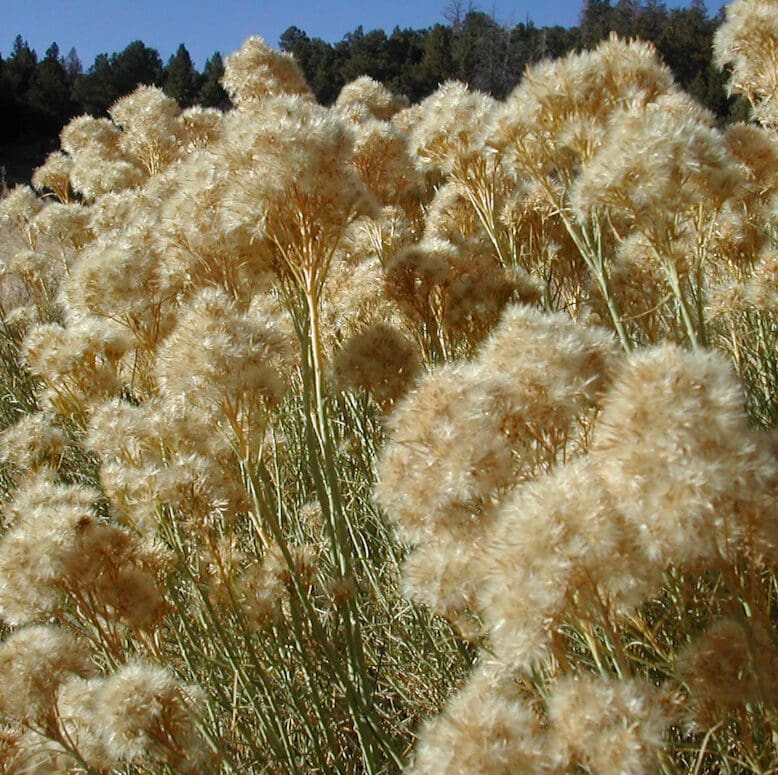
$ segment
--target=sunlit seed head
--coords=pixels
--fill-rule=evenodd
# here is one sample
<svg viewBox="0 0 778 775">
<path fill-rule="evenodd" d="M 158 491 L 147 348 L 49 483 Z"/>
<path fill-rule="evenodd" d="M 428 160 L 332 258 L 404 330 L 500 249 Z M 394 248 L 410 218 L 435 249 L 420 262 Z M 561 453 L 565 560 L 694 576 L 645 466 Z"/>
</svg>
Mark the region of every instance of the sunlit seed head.
<svg viewBox="0 0 778 775">
<path fill-rule="evenodd" d="M 420 104 L 417 118 L 410 135 L 410 147 L 422 171 L 426 173 L 439 173 L 450 174 L 458 160 L 480 150 L 484 142 L 483 129 L 485 122 L 497 104 L 494 99 L 483 93 L 469 90 L 465 84 L 455 81 L 450 81 L 443 84 Z"/>
<path fill-rule="evenodd" d="M 106 159 L 99 147 L 88 146 L 75 157 L 71 175 L 71 183 L 74 190 L 88 200 L 94 200 L 108 193 L 122 191 L 140 186 L 147 180 L 147 173 L 142 167 L 132 161 L 120 158 L 116 159 Z"/>
<path fill-rule="evenodd" d="M 63 129 L 60 134 L 61 148 L 73 158 L 91 147 L 102 152 L 103 158 L 111 158 L 116 156 L 121 133 L 118 127 L 108 118 L 96 118 L 86 115 L 82 115 L 71 120 Z"/>
<path fill-rule="evenodd" d="M 235 105 L 247 105 L 270 96 L 282 94 L 294 94 L 312 98 L 310 90 L 299 67 L 291 54 L 274 50 L 267 45 L 261 37 L 253 36 L 248 38 L 239 51 L 225 58 L 224 65 L 225 69 L 222 84 Z"/>
<path fill-rule="evenodd" d="M 184 110 L 177 119 L 182 128 L 182 140 L 187 150 L 190 151 L 205 147 L 220 137 L 224 114 L 220 110 L 213 108 L 204 108 L 197 105 Z"/>
<path fill-rule="evenodd" d="M 88 649 L 67 631 L 59 627 L 44 625 L 34 625 L 15 630 L 0 646 L 0 715 L 5 720 L 37 722 L 54 711 L 53 706 L 58 688 L 71 674 L 86 675 L 92 672 Z"/>
<path fill-rule="evenodd" d="M 20 471 L 36 468 L 42 465 L 49 465 L 56 469 L 68 439 L 59 427 L 53 424 L 53 418 L 44 413 L 24 414 L 16 424 L 4 430 L 0 436 L 0 461 L 11 464 Z"/>
<path fill-rule="evenodd" d="M 73 164 L 72 159 L 61 151 L 55 151 L 48 155 L 43 165 L 37 168 L 33 174 L 32 179 L 33 186 L 40 192 L 50 191 L 60 202 L 67 202 L 70 197 L 70 175 Z"/>
<path fill-rule="evenodd" d="M 664 750 L 664 730 L 669 721 L 665 705 L 656 689 L 649 684 L 637 681 L 609 679 L 585 675 L 562 677 L 553 690 L 548 703 L 548 710 L 551 727 L 558 740 L 568 751 L 570 767 L 580 763 L 596 772 L 618 772 L 627 775 L 648 775 L 656 771 L 658 754 Z"/>
<path fill-rule="evenodd" d="M 729 85 L 730 91 L 743 93 L 751 102 L 759 116 L 767 126 L 774 126 L 778 118 L 776 86 L 778 73 L 778 56 L 775 51 L 778 38 L 778 12 L 774 3 L 767 0 L 738 0 L 727 6 L 725 22 L 715 31 L 713 47 L 714 61 L 721 68 L 729 66 L 731 74 Z"/>
<path fill-rule="evenodd" d="M 409 771 L 413 775 L 466 775 L 471 772 L 486 775 L 504 775 L 521 772 L 542 774 L 554 772 L 553 762 L 540 720 L 531 708 L 510 690 L 510 677 L 501 677 L 491 665 L 477 667 L 466 685 L 450 699 L 440 716 L 426 722 L 421 729 L 413 763 Z"/>
<path fill-rule="evenodd" d="M 380 121 L 389 121 L 395 114 L 408 105 L 407 98 L 393 94 L 387 87 L 368 76 L 362 76 L 345 85 L 341 90 L 333 108 L 349 119 L 359 118 L 363 108 L 367 110 L 367 115 Z"/>
<path fill-rule="evenodd" d="M 437 370 L 406 396 L 389 418 L 390 440 L 382 454 L 376 491 L 378 502 L 411 540 L 422 540 L 430 532 L 477 532 L 485 506 L 495 492 L 512 481 L 514 469 L 510 445 L 500 430 L 499 404 L 489 391 L 490 383 L 483 379 L 483 373 L 463 365 L 450 365 Z"/>
<path fill-rule="evenodd" d="M 117 763 L 151 763 L 156 765 L 167 764 L 186 772 L 196 772 L 207 757 L 205 746 L 197 730 L 190 704 L 197 693 L 194 688 L 181 685 L 168 669 L 145 663 L 131 662 L 102 680 L 90 685 L 91 702 L 84 709 L 84 721 L 97 730 L 106 752 Z M 89 719 L 87 713 L 91 710 L 94 715 Z"/>
<path fill-rule="evenodd" d="M 743 389 L 727 361 L 718 353 L 701 351 L 687 353 L 670 344 L 635 353 L 622 367 L 603 403 L 604 407 L 597 423 L 591 456 L 598 475 L 639 537 L 641 548 L 648 558 L 660 562 L 687 562 L 704 558 L 711 559 L 737 551 L 738 542 L 759 522 L 773 529 L 777 512 L 774 505 L 766 510 L 763 499 L 774 486 L 774 455 L 767 435 L 750 429 L 744 407 Z"/>
<path fill-rule="evenodd" d="M 0 200 L 0 223 L 18 226 L 24 226 L 30 223 L 35 216 L 43 209 L 45 202 L 39 198 L 29 186 L 17 185 Z"/>
</svg>

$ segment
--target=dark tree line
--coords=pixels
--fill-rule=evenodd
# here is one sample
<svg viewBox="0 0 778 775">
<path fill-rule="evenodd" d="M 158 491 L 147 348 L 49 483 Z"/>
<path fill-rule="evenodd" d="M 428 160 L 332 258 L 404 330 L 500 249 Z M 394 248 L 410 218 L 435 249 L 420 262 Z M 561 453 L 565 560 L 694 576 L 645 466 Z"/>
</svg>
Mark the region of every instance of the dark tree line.
<svg viewBox="0 0 778 775">
<path fill-rule="evenodd" d="M 741 107 L 727 98 L 723 86 L 726 77 L 712 66 L 711 41 L 721 17 L 709 17 L 702 0 L 692 0 L 691 7 L 670 10 L 658 0 L 585 0 L 578 27 L 566 28 L 559 26 L 537 27 L 529 21 L 514 25 L 500 25 L 489 15 L 464 6 L 464 0 L 453 0 L 445 12 L 446 22 L 427 28 L 364 31 L 361 26 L 334 44 L 309 36 L 297 27 L 290 27 L 281 35 L 280 48 L 295 55 L 320 103 L 331 104 L 345 83 L 367 74 L 414 101 L 422 100 L 442 82 L 453 78 L 502 98 L 515 86 L 527 66 L 546 57 L 560 57 L 571 51 L 593 47 L 612 31 L 624 37 L 639 37 L 654 43 L 682 86 L 723 120 L 740 114 Z M 54 42 L 42 58 L 18 35 L 7 58 L 0 57 L 0 164 L 6 164 L 16 144 L 39 142 L 39 154 L 55 145 L 60 128 L 72 117 L 82 113 L 103 116 L 112 103 L 141 84 L 159 85 L 184 107 L 196 104 L 226 108 L 230 103 L 219 82 L 223 69 L 222 57 L 216 52 L 199 73 L 183 43 L 165 65 L 157 51 L 136 40 L 119 53 L 99 55 L 85 72 L 74 48 L 64 57 Z"/>
<path fill-rule="evenodd" d="M 420 30 L 396 28 L 390 35 L 380 30 L 365 32 L 361 26 L 334 45 L 313 37 L 296 27 L 289 27 L 280 38 L 280 48 L 295 55 L 320 102 L 332 103 L 342 86 L 359 75 L 369 75 L 415 101 L 424 98 L 443 81 L 453 78 L 502 98 L 515 86 L 527 66 L 544 58 L 555 57 L 594 46 L 613 31 L 624 37 L 638 37 L 653 42 L 681 85 L 723 119 L 732 108 L 722 86 L 727 78 L 712 66 L 711 43 L 721 17 L 709 17 L 702 0 L 693 0 L 690 7 L 670 10 L 657 0 L 620 0 L 614 5 L 608 0 L 585 0 L 579 25 L 568 29 L 560 26 L 537 27 L 530 22 L 501 26 L 489 14 L 465 8 L 457 0 L 448 7 L 447 23 Z"/>
<path fill-rule="evenodd" d="M 5 119 L 0 124 L 0 141 L 11 141 L 56 135 L 64 124 L 75 115 L 87 113 L 97 116 L 105 115 L 112 102 L 143 84 L 160 86 L 183 106 L 196 104 L 226 108 L 229 99 L 219 83 L 223 70 L 222 58 L 217 51 L 207 62 L 202 73 L 197 71 L 185 46 L 181 45 L 165 66 L 158 52 L 139 41 L 132 42 L 120 53 L 98 55 L 90 68 L 85 73 L 75 50 L 62 57 L 56 43 L 52 44 L 41 60 L 22 37 L 18 35 L 7 58 L 0 57 L 0 111 Z"/>
</svg>

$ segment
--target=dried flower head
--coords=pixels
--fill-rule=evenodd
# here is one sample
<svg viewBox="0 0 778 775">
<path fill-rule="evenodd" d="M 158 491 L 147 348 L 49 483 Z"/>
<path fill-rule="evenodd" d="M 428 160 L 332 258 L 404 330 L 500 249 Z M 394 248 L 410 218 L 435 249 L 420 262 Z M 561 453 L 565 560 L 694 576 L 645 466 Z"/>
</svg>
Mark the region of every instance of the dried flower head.
<svg viewBox="0 0 778 775">
<path fill-rule="evenodd" d="M 68 442 L 64 433 L 52 423 L 53 418 L 44 413 L 24 414 L 17 423 L 4 430 L 0 436 L 0 462 L 12 464 L 16 469 L 23 471 L 44 466 L 57 467 L 65 446 Z"/>
<path fill-rule="evenodd" d="M 91 604 L 93 612 L 105 616 L 111 613 L 115 621 L 150 630 L 159 622 L 165 606 L 157 586 L 165 572 L 163 555 L 121 527 L 98 521 L 92 512 L 97 493 L 72 485 L 55 484 L 44 470 L 21 485 L 7 511 L 13 522 L 0 543 L 0 612 L 9 623 L 21 624 L 35 620 L 46 614 L 59 611 L 63 602 L 69 598 L 78 600 L 81 608 Z"/>
<path fill-rule="evenodd" d="M 469 541 L 460 541 L 443 535 L 428 540 L 414 549 L 403 564 L 402 571 L 403 590 L 406 596 L 429 607 L 437 613 L 445 617 L 459 629 L 461 635 L 467 637 L 474 633 L 473 620 L 469 617 L 476 609 L 476 591 L 482 576 L 481 562 L 483 558 L 485 538 L 475 537 Z"/>
<path fill-rule="evenodd" d="M 78 203 L 63 203 L 58 202 L 47 205 L 35 218 L 35 226 L 41 235 L 51 238 L 63 251 L 62 261 L 72 260 L 73 256 L 64 251 L 78 251 L 91 242 L 95 236 L 90 226 L 91 215 L 88 208 Z"/>
<path fill-rule="evenodd" d="M 520 83 L 495 113 L 493 124 L 489 132 L 489 145 L 499 152 L 511 174 L 518 179 L 525 175 L 538 178 L 551 174 L 568 183 L 577 173 L 581 162 L 589 159 L 599 145 L 611 114 L 626 104 L 643 105 L 672 90 L 673 80 L 670 70 L 661 64 L 652 45 L 641 41 L 626 42 L 612 36 L 592 51 L 571 54 L 561 59 L 544 61 L 530 68 Z"/>
<path fill-rule="evenodd" d="M 701 206 L 717 211 L 743 181 L 743 172 L 727 151 L 722 134 L 711 126 L 712 117 L 705 115 L 690 99 L 672 92 L 646 104 L 637 104 L 615 115 L 601 147 L 585 165 L 573 188 L 570 198 L 573 209 L 583 219 L 594 210 L 608 208 L 630 225 L 644 226 L 658 220 L 657 229 L 667 229 L 665 220 Z"/>
<path fill-rule="evenodd" d="M 216 108 L 204 108 L 200 106 L 194 106 L 181 112 L 178 121 L 182 128 L 181 135 L 185 153 L 205 147 L 220 137 L 224 113 Z"/>
<path fill-rule="evenodd" d="M 129 763 L 157 766 L 167 765 L 181 772 L 194 774 L 202 771 L 209 754 L 197 729 L 192 704 L 198 692 L 195 688 L 182 685 L 168 670 L 155 665 L 133 662 L 124 666 L 106 678 L 82 684 L 80 694 L 67 704 L 67 714 L 89 730 L 89 736 L 98 739 L 104 755 L 111 760 L 113 766 Z"/>
<path fill-rule="evenodd" d="M 155 175 L 171 163 L 177 157 L 181 142 L 181 125 L 178 120 L 182 110 L 173 98 L 167 96 L 160 88 L 152 86 L 139 86 L 134 91 L 118 100 L 111 106 L 109 113 L 115 124 L 122 129 L 118 144 L 121 151 L 141 166 L 148 175 Z"/>
<path fill-rule="evenodd" d="M 772 632 L 755 621 L 720 618 L 712 623 L 705 632 L 677 655 L 675 665 L 676 674 L 690 692 L 694 718 L 699 726 L 707 727 L 721 720 L 724 715 L 749 703 L 762 703 L 774 707 L 778 680 L 778 653 Z"/>
<path fill-rule="evenodd" d="M 30 225 L 34 218 L 45 206 L 45 202 L 39 198 L 29 186 L 17 185 L 0 200 L 0 225 L 10 225 L 15 226 L 27 237 L 28 247 L 34 247 L 29 238 L 30 232 Z"/>
<path fill-rule="evenodd" d="M 745 286 L 745 294 L 749 303 L 753 308 L 771 315 L 778 315 L 778 251 L 772 250 L 764 250 L 759 257 L 753 268 L 751 276 Z"/>
<path fill-rule="evenodd" d="M 355 130 L 354 154 L 352 160 L 364 184 L 382 205 L 406 205 L 420 196 L 423 190 L 423 178 L 415 167 L 409 151 L 406 137 L 386 121 L 368 120 L 359 124 Z"/>
<path fill-rule="evenodd" d="M 261 409 L 261 405 L 275 407 L 283 397 L 287 380 L 286 365 L 291 357 L 288 333 L 279 323 L 260 309 L 241 310 L 222 290 L 207 287 L 199 292 L 180 313 L 176 327 L 160 349 L 157 357 L 156 372 L 160 393 L 169 399 L 178 398 L 198 405 L 202 411 L 214 415 Z"/>
<path fill-rule="evenodd" d="M 498 510 L 494 523 L 485 540 L 480 564 L 475 568 L 478 609 L 489 631 L 497 653 L 509 664 L 530 668 L 546 657 L 556 631 L 574 611 L 582 614 L 602 603 L 614 609 L 629 609 L 639 604 L 661 584 L 661 569 L 642 560 L 634 536 L 625 530 L 617 504 L 605 493 L 588 460 L 584 457 L 557 468 L 551 473 L 517 489 Z"/>
<path fill-rule="evenodd" d="M 417 347 L 397 329 L 381 323 L 377 323 L 349 338 L 336 354 L 333 365 L 337 381 L 341 386 L 367 390 L 379 404 L 390 405 L 404 393 L 421 368 Z"/>
<path fill-rule="evenodd" d="M 370 77 L 365 75 L 350 82 L 343 87 L 335 103 L 334 108 L 347 118 L 358 122 L 364 120 L 364 117 L 371 117 L 380 121 L 389 121 L 395 114 L 408 105 L 407 98 L 393 94 L 387 87 Z"/>
<path fill-rule="evenodd" d="M 584 675 L 566 677 L 559 680 L 548 702 L 549 720 L 562 749 L 567 749 L 570 765 L 583 764 L 598 773 L 622 773 L 626 775 L 648 775 L 656 771 L 658 753 L 664 749 L 664 731 L 669 719 L 659 693 L 651 685 L 637 681 L 608 679 Z"/>
<path fill-rule="evenodd" d="M 115 157 L 118 152 L 121 131 L 112 121 L 106 118 L 96 118 L 86 115 L 82 115 L 71 120 L 63 129 L 60 134 L 60 141 L 63 150 L 72 157 L 91 147 L 102 149 L 104 156 L 108 158 Z"/>
<path fill-rule="evenodd" d="M 456 181 L 450 180 L 437 188 L 433 198 L 427 210 L 427 215 L 424 226 L 424 242 L 432 242 L 436 240 L 443 240 L 459 246 L 476 236 L 481 234 L 482 228 L 474 209 L 463 192 L 461 185 Z"/>
<path fill-rule="evenodd" d="M 75 156 L 71 176 L 71 183 L 74 190 L 84 198 L 90 202 L 108 193 L 121 191 L 141 186 L 147 179 L 147 174 L 136 162 L 122 158 L 106 158 L 100 146 L 88 146 Z"/>
<path fill-rule="evenodd" d="M 0 645 L 0 716 L 5 721 L 39 721 L 54 712 L 54 704 L 59 687 L 71 674 L 86 675 L 92 672 L 88 651 L 85 645 L 64 629 L 53 626 L 34 625 L 17 630 Z"/>
<path fill-rule="evenodd" d="M 119 373 L 119 362 L 124 354 L 131 349 L 133 342 L 130 332 L 124 327 L 110 320 L 89 316 L 74 320 L 66 327 L 55 324 L 44 324 L 31 329 L 25 340 L 23 354 L 32 372 L 42 377 L 46 382 L 48 390 L 44 397 L 57 411 L 67 416 L 82 416 L 91 400 L 119 394 L 123 386 Z"/>
<path fill-rule="evenodd" d="M 729 66 L 731 75 L 729 83 L 729 91 L 744 93 L 751 102 L 757 116 L 766 126 L 775 126 L 778 121 L 778 94 L 775 89 L 778 82 L 778 10 L 772 0 L 737 0 L 727 5 L 725 22 L 715 32 L 713 49 L 715 62 L 721 68 Z"/>
<path fill-rule="evenodd" d="M 530 707 L 514 695 L 509 686 L 510 678 L 501 676 L 490 665 L 476 669 L 466 686 L 450 700 L 440 716 L 425 723 L 420 732 L 413 764 L 409 771 L 413 775 L 509 775 L 513 773 L 550 773 L 554 771 L 553 760 L 547 747 L 546 736 L 539 719 Z"/>
<path fill-rule="evenodd" d="M 41 192 L 47 189 L 61 202 L 65 203 L 69 201 L 71 192 L 70 185 L 70 176 L 73 165 L 72 159 L 61 151 L 55 151 L 48 155 L 43 165 L 37 168 L 33 174 L 32 181 L 34 187 Z"/>
<path fill-rule="evenodd" d="M 497 104 L 494 99 L 483 93 L 469 90 L 465 84 L 455 81 L 450 81 L 443 84 L 420 104 L 418 116 L 409 138 L 410 148 L 420 167 L 426 173 L 436 173 L 450 174 L 457 163 L 482 149 L 484 139 L 482 134 L 484 125 Z"/>
<path fill-rule="evenodd" d="M 746 168 L 748 181 L 758 195 L 763 196 L 773 192 L 778 186 L 778 139 L 773 131 L 751 124 L 737 123 L 726 127 L 725 138 L 728 150 Z"/>
<path fill-rule="evenodd" d="M 403 399 L 388 420 L 390 439 L 381 456 L 376 496 L 379 503 L 407 537 L 417 542 L 428 540 L 430 534 L 479 532 L 493 499 L 515 480 L 515 466 L 511 443 L 504 430 L 505 417 L 512 411 L 510 389 L 500 377 L 475 365 L 457 364 L 440 367 Z"/>
<path fill-rule="evenodd" d="M 545 313 L 525 305 L 510 305 L 504 310 L 500 322 L 479 351 L 478 360 L 498 373 L 508 375 L 517 382 L 517 389 L 527 395 L 532 402 L 532 412 L 528 419 L 541 425 L 565 427 L 588 408 L 600 404 L 621 357 L 614 337 L 604 329 L 577 325 L 564 313 Z"/>
<path fill-rule="evenodd" d="M 310 99 L 312 95 L 301 71 L 294 58 L 291 54 L 274 50 L 267 45 L 260 36 L 252 36 L 247 39 L 239 51 L 227 57 L 224 62 L 225 71 L 221 82 L 234 104 L 241 106 L 282 94 L 300 95 Z"/>
<path fill-rule="evenodd" d="M 217 213 L 223 233 L 255 256 L 264 247 L 264 261 L 276 262 L 276 269 L 288 272 L 299 285 L 322 282 L 330 258 L 348 225 L 358 216 L 375 213 L 375 202 L 363 185 L 351 161 L 353 150 L 353 132 L 336 114 L 298 96 L 285 95 L 265 99 L 254 109 L 248 122 L 237 111 L 225 120 L 224 145 L 217 143 L 214 152 L 224 153 L 218 163 L 234 162 L 226 172 L 229 185 L 217 205 Z"/>
<path fill-rule="evenodd" d="M 775 460 L 767 435 L 751 430 L 744 410 L 742 389 L 729 364 L 718 353 L 699 351 L 688 353 L 666 344 L 634 355 L 625 363 L 604 402 L 591 451 L 592 462 L 610 495 L 618 502 L 627 522 L 637 531 L 642 550 L 650 560 L 680 562 L 731 555 L 747 535 L 770 546 L 777 514 L 774 498 Z"/>
</svg>

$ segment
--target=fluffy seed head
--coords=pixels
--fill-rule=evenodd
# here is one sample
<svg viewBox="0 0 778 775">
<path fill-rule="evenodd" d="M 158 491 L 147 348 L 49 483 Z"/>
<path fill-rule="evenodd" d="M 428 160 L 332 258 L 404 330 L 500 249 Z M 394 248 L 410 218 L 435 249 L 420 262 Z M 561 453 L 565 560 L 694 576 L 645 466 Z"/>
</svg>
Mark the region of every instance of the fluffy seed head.
<svg viewBox="0 0 778 775">
<path fill-rule="evenodd" d="M 227 57 L 224 62 L 225 71 L 221 82 L 234 104 L 239 106 L 262 100 L 267 97 L 282 94 L 294 94 L 311 98 L 310 90 L 299 67 L 291 54 L 277 51 L 269 47 L 260 36 L 253 36 L 248 38 L 239 51 Z"/>
<path fill-rule="evenodd" d="M 333 364 L 337 380 L 341 386 L 367 390 L 379 404 L 391 404 L 401 396 L 421 369 L 417 347 L 398 330 L 390 326 L 378 323 L 351 337 L 338 351 Z"/>
<path fill-rule="evenodd" d="M 421 730 L 413 764 L 409 771 L 413 775 L 509 775 L 513 773 L 553 773 L 552 761 L 547 749 L 544 731 L 535 713 L 510 690 L 510 678 L 500 676 L 489 665 L 476 669 L 466 686 L 451 699 L 440 716 L 425 723 Z"/>
<path fill-rule="evenodd" d="M 41 192 L 49 189 L 60 202 L 67 202 L 70 197 L 70 175 L 73 165 L 72 159 L 59 150 L 48 155 L 43 165 L 37 168 L 33 174 L 32 181 L 34 187 Z"/>
<path fill-rule="evenodd" d="M 549 718 L 557 738 L 568 751 L 572 762 L 586 765 L 597 773 L 622 773 L 626 775 L 648 775 L 656 771 L 657 762 L 656 754 L 664 749 L 663 733 L 669 720 L 661 699 L 653 687 L 638 681 L 607 679 L 585 675 L 565 677 L 559 680 L 548 702 Z"/>
<path fill-rule="evenodd" d="M 778 9 L 772 0 L 737 0 L 727 5 L 725 23 L 718 28 L 714 37 L 714 60 L 719 67 L 729 66 L 731 73 L 729 84 L 730 91 L 744 93 L 754 106 L 757 117 L 767 126 L 775 126 L 778 121 L 778 94 L 775 89 L 778 82 Z"/>
<path fill-rule="evenodd" d="M 426 173 L 438 172 L 450 175 L 456 164 L 481 148 L 483 143 L 482 132 L 484 124 L 496 105 L 495 100 L 483 93 L 471 91 L 461 82 L 448 81 L 419 105 L 419 118 L 410 135 L 410 148 L 420 167 Z"/>
<path fill-rule="evenodd" d="M 335 110 L 352 120 L 361 120 L 364 111 L 370 116 L 380 121 L 388 121 L 400 110 L 408 106 L 408 99 L 394 94 L 382 84 L 368 76 L 362 76 L 345 85 L 341 90 L 334 106 Z"/>
<path fill-rule="evenodd" d="M 14 632 L 0 646 L 0 715 L 6 721 L 37 721 L 53 711 L 53 706 L 58 688 L 71 674 L 85 675 L 91 672 L 88 650 L 72 635 L 57 626 L 27 626 Z"/>
<path fill-rule="evenodd" d="M 643 552 L 651 560 L 682 562 L 731 555 L 740 540 L 757 526 L 771 533 L 775 527 L 775 459 L 767 435 L 750 430 L 743 405 L 742 389 L 729 364 L 717 353 L 698 351 L 689 353 L 669 344 L 636 353 L 626 362 L 605 399 L 592 447 L 592 461 L 609 494 L 619 503 L 624 516 L 638 533 Z"/>
<path fill-rule="evenodd" d="M 186 773 L 201 772 L 208 754 L 196 728 L 191 706 L 196 689 L 181 685 L 169 671 L 155 665 L 133 662 L 122 667 L 116 672 L 101 680 L 93 681 L 82 687 L 81 707 L 77 709 L 82 723 L 91 727 L 114 764 L 125 763 L 167 765 Z"/>
</svg>

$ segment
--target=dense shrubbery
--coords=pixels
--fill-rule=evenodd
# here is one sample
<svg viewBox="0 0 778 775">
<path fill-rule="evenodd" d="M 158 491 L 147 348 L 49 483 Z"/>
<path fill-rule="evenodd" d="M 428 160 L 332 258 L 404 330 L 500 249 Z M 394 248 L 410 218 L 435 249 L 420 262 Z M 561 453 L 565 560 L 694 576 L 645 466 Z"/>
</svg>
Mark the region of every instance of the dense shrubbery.
<svg viewBox="0 0 778 775">
<path fill-rule="evenodd" d="M 767 772 L 776 767 L 776 483 L 776 252 L 778 9 L 766 0 L 736 0 L 716 40 L 716 55 L 754 107 L 755 122 L 717 129 L 713 117 L 681 91 L 650 45 L 611 37 L 594 50 L 536 64 L 503 103 L 451 81 L 413 108 L 368 77 L 348 84 L 330 109 L 317 104 L 294 60 L 253 37 L 227 61 L 224 82 L 235 110 L 182 108 L 155 87 L 143 87 L 112 105 L 109 118 L 74 118 L 29 188 L 15 188 L 2 202 L 2 535 L 0 539 L 0 762 L 7 773 L 232 772 L 596 773 Z"/>
</svg>

